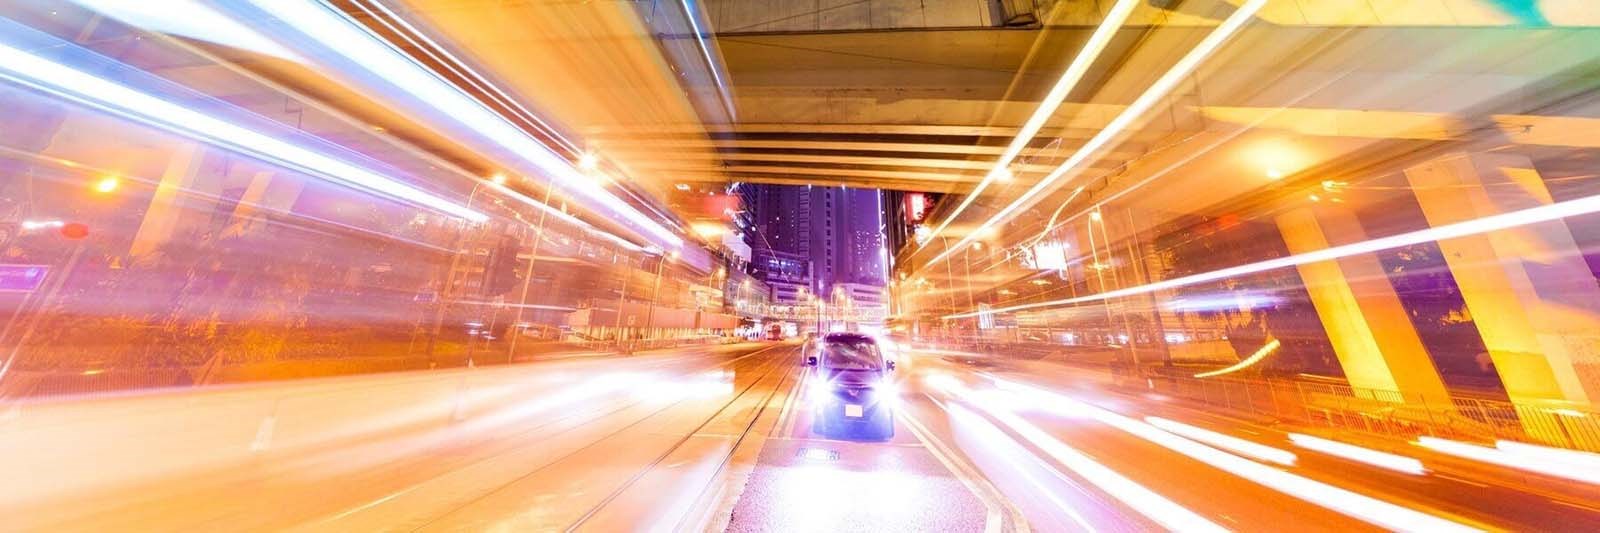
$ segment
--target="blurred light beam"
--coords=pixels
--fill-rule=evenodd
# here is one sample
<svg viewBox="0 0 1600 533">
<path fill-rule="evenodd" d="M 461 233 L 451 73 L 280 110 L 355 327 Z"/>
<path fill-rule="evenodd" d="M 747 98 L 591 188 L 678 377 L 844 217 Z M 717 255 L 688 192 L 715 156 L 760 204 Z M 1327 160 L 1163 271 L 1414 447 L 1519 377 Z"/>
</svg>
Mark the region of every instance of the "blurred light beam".
<svg viewBox="0 0 1600 533">
<path fill-rule="evenodd" d="M 1504 450 L 1432 437 L 1424 436 L 1418 439 L 1417 444 L 1438 452 L 1481 462 L 1592 484 L 1600 484 L 1600 471 L 1588 468 L 1574 468 L 1570 462 L 1559 460 L 1544 454 L 1512 453 Z"/>
<path fill-rule="evenodd" d="M 1496 448 L 1515 456 L 1531 457 L 1557 463 L 1565 463 L 1579 469 L 1587 469 L 1594 472 L 1600 472 L 1600 454 L 1567 449 L 1554 448 L 1513 441 L 1499 440 L 1496 444 Z"/>
<path fill-rule="evenodd" d="M 1263 272 L 1430 242 L 1446 240 L 1600 212 L 1600 195 L 1594 195 L 1411 232 L 1334 247 L 1147 284 L 1085 296 L 945 315 L 944 319 L 966 318 L 985 313 L 1000 313 L 1105 300 L 1138 295 Z"/>
<path fill-rule="evenodd" d="M 1181 58 L 1104 128 L 1079 147 L 1072 155 L 1028 190 L 989 218 L 974 231 L 965 236 L 954 246 L 948 247 L 923 266 L 930 266 L 961 250 L 979 235 L 995 226 L 1051 187 L 1069 172 L 1074 170 L 1134 123 L 1141 116 L 1161 100 L 1207 58 L 1225 43 L 1266 4 L 1266 0 L 1248 0 Z"/>
<path fill-rule="evenodd" d="M 1161 429 L 1225 450 L 1261 460 L 1292 467 L 1298 458 L 1294 453 L 1190 425 L 1158 417 L 1144 417 L 1146 422 Z"/>
<path fill-rule="evenodd" d="M 1222 527 L 1111 469 L 1064 443 L 996 402 L 975 394 L 959 382 L 948 380 L 938 380 L 931 383 L 945 391 L 977 407 L 1048 455 L 1058 463 L 1126 505 L 1165 528 L 1174 531 L 1228 531 Z"/>
<path fill-rule="evenodd" d="M 1140 4 L 1139 0 L 1120 0 L 1110 9 L 1058 80 L 997 160 L 992 169 L 969 193 L 965 194 L 957 207 L 932 230 L 928 240 L 920 240 L 917 250 L 924 249 L 931 238 L 939 235 L 990 185 L 997 181 L 1007 181 L 1010 174 L 1008 166 L 1025 149 L 1068 96 L 1119 30 L 1136 6 Z"/>
<path fill-rule="evenodd" d="M 682 238 L 611 193 L 568 161 L 480 102 L 416 62 L 364 27 L 344 17 L 333 8 L 310 0 L 249 0 L 257 8 L 275 17 L 355 64 L 439 111 L 504 149 L 538 168 L 567 189 L 595 202 L 608 213 L 620 216 L 655 239 L 674 248 L 683 245 Z"/>
<path fill-rule="evenodd" d="M 56 96 L 186 136 L 221 145 L 242 153 L 256 156 L 354 187 L 478 222 L 488 220 L 486 215 L 360 167 L 271 136 L 192 109 L 0 43 L 0 76 Z"/>
<path fill-rule="evenodd" d="M 70 0 L 74 3 L 131 26 L 153 32 L 169 34 L 217 44 L 298 62 L 303 60 L 275 42 L 248 27 L 225 16 L 196 0 Z"/>
<path fill-rule="evenodd" d="M 1232 373 L 1257 364 L 1267 356 L 1275 351 L 1281 346 L 1281 342 L 1277 339 L 1272 339 L 1245 359 L 1235 364 L 1228 367 L 1216 370 L 1194 374 L 1193 377 L 1198 378 L 1205 378 Z"/>
<path fill-rule="evenodd" d="M 1290 434 L 1289 439 L 1298 446 L 1315 451 L 1361 463 L 1411 475 L 1421 475 L 1426 473 L 1426 469 L 1420 460 L 1413 458 L 1378 451 L 1331 440 L 1300 434 Z"/>
<path fill-rule="evenodd" d="M 1089 412 L 1101 422 L 1224 471 L 1297 498 L 1381 527 L 1402 531 L 1460 532 L 1480 530 L 1297 475 L 1249 460 L 1161 430 L 1155 427 L 1110 411 L 1078 401 L 1065 395 L 991 376 L 992 380 L 1002 389 L 1024 395 L 1047 408 Z"/>
</svg>

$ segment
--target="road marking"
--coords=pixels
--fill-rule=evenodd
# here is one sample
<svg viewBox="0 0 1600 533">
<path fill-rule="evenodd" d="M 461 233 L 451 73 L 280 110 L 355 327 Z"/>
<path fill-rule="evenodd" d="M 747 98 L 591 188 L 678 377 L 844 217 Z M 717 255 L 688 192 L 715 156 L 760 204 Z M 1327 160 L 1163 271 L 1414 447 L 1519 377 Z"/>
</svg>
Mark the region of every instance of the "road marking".
<svg viewBox="0 0 1600 533">
<path fill-rule="evenodd" d="M 1468 480 L 1450 475 L 1434 472 L 1433 477 L 1475 486 L 1481 488 L 1488 488 L 1489 485 Z"/>
<path fill-rule="evenodd" d="M 1002 527 L 1001 506 L 1012 518 L 1013 530 L 1025 533 L 1030 529 L 1018 509 L 1007 500 L 999 490 L 987 481 L 974 467 L 959 459 L 957 455 L 940 441 L 906 409 L 902 408 L 899 413 L 906 426 L 931 454 L 945 466 L 986 507 L 985 533 L 998 533 Z M 924 393 L 931 400 L 938 401 Z"/>
<path fill-rule="evenodd" d="M 269 449 L 274 432 L 276 423 L 276 414 L 266 416 L 260 423 L 255 436 L 250 446 L 251 452 L 263 452 Z"/>
<path fill-rule="evenodd" d="M 1592 507 L 1587 505 L 1551 498 L 1549 501 L 1556 504 L 1579 509 L 1595 513 L 1600 513 L 1600 508 Z"/>
</svg>

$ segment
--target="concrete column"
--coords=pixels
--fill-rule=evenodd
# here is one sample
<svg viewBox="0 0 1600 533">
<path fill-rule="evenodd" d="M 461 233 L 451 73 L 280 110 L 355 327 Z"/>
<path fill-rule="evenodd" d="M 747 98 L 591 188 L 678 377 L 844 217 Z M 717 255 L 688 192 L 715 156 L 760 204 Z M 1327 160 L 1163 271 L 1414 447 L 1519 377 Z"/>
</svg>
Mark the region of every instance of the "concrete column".
<svg viewBox="0 0 1600 533">
<path fill-rule="evenodd" d="M 1539 405 L 1551 409 L 1593 406 L 1600 395 L 1600 290 L 1565 222 L 1555 221 L 1438 242 L 1510 399 L 1521 407 Z M 1457 154 L 1405 170 L 1429 225 L 1440 226 L 1552 203 L 1552 198 L 1529 157 L 1511 154 Z M 1528 411 L 1522 409 L 1525 426 L 1533 430 Z"/>
<path fill-rule="evenodd" d="M 304 183 L 294 178 L 275 177 L 272 171 L 261 171 L 252 175 L 250 182 L 231 215 L 228 232 L 242 234 L 251 232 L 259 228 L 264 220 L 263 211 L 274 211 L 287 212 L 291 210 L 304 187 Z"/>
<path fill-rule="evenodd" d="M 1365 254 L 1332 261 L 1325 261 L 1299 266 L 1298 271 L 1349 382 L 1353 388 L 1399 392 L 1399 397 L 1391 393 L 1365 394 L 1375 399 L 1394 402 L 1419 403 L 1423 401 L 1446 410 L 1451 404 L 1444 385 L 1376 255 Z M 1298 208 L 1278 216 L 1276 221 L 1290 254 L 1299 254 L 1364 240 L 1368 238 L 1352 212 L 1332 206 Z"/>
<path fill-rule="evenodd" d="M 136 257 L 150 253 L 177 235 L 185 219 L 204 215 L 193 208 L 193 202 L 186 202 L 184 196 L 199 191 L 198 187 L 205 158 L 205 149 L 197 143 L 184 143 L 174 150 L 164 169 L 159 183 L 143 218 L 129 251 L 130 255 Z"/>
</svg>

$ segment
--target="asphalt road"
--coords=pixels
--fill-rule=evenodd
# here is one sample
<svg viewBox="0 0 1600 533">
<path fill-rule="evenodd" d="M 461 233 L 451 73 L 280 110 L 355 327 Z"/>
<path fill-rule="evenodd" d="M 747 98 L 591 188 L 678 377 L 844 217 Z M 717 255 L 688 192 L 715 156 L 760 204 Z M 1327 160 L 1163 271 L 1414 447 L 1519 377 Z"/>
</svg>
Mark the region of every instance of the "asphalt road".
<svg viewBox="0 0 1600 533">
<path fill-rule="evenodd" d="M 87 424 L 105 416 L 104 434 L 74 429 L 87 442 L 143 442 L 124 457 L 111 445 L 86 455 L 43 425 L 25 427 L 0 419 L 0 450 L 13 473 L 0 497 L 0 530 L 35 531 L 181 530 L 272 531 L 694 531 L 1144 531 L 1164 529 L 1261 531 L 1466 530 L 1600 531 L 1600 491 L 1592 485 L 1338 435 L 1321 436 L 1414 459 L 1427 468 L 1407 474 L 1296 446 L 1285 430 L 1208 413 L 1158 397 L 1112 392 L 1072 369 L 966 354 L 904 352 L 893 436 L 885 440 L 824 435 L 817 433 L 808 371 L 792 344 L 751 344 L 479 369 L 467 374 L 401 374 L 364 377 L 285 392 L 284 384 L 245 388 L 220 395 L 129 397 L 75 405 L 21 405 L 12 408 Z M 1251 457 L 1149 425 L 1147 417 L 1160 417 L 1293 455 L 1289 465 Z M 221 407 L 266 399 L 276 406 L 266 418 L 237 420 L 237 438 L 216 436 Z M 238 450 L 187 463 L 167 441 L 212 443 Z M 141 457 L 165 467 L 120 467 Z M 26 445 L 56 435 L 47 450 Z"/>
</svg>

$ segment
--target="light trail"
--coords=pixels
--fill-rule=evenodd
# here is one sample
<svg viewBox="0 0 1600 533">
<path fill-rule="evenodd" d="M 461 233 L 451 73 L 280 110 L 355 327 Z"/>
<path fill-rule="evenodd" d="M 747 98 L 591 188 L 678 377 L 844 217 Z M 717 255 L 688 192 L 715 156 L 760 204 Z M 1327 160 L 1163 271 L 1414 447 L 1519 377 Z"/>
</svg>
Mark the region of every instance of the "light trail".
<svg viewBox="0 0 1600 533">
<path fill-rule="evenodd" d="M 601 237 L 613 242 L 626 249 L 637 252 L 645 249 L 636 244 L 612 233 L 599 229 L 588 223 L 561 210 L 527 196 L 496 181 L 485 181 L 480 182 L 501 194 L 509 197 L 523 204 L 539 210 L 544 213 L 582 229 L 587 232 Z"/>
<path fill-rule="evenodd" d="M 718 88 L 719 95 L 726 110 L 730 121 L 734 120 L 736 116 L 736 110 L 726 85 L 722 79 L 717 63 L 713 58 L 705 37 L 705 33 L 700 27 L 698 19 L 698 11 L 693 5 L 692 0 L 681 0 L 681 4 L 684 10 L 685 16 L 694 34 L 697 47 L 705 60 L 707 68 Z"/>
<path fill-rule="evenodd" d="M 1081 146 L 1065 161 L 1031 188 L 992 216 L 976 229 L 929 261 L 924 267 L 930 266 L 947 258 L 1008 217 L 1045 191 L 1104 147 L 1162 99 L 1207 58 L 1239 31 L 1268 0 L 1250 0 L 1237 9 L 1220 25 L 1177 62 L 1109 123 Z"/>
<path fill-rule="evenodd" d="M 1520 456 L 1533 458 L 1554 463 L 1565 463 L 1574 468 L 1600 472 L 1600 454 L 1567 449 L 1562 449 L 1504 440 L 1497 440 L 1495 448 L 1515 456 Z"/>
<path fill-rule="evenodd" d="M 977 407 L 1047 454 L 1058 463 L 1126 505 L 1165 528 L 1176 531 L 1201 531 L 1222 532 L 1228 530 L 1126 477 L 1062 442 L 995 401 L 978 396 L 954 378 L 943 374 L 934 374 L 924 380 L 927 384 L 960 398 Z"/>
<path fill-rule="evenodd" d="M 968 208 L 987 187 L 1007 174 L 1007 167 L 1027 146 L 1053 115 L 1093 64 L 1138 4 L 1139 0 L 1119 0 L 1108 12 L 1079 52 L 997 160 L 991 170 L 962 200 L 925 239 L 918 242 L 918 253 L 943 232 L 964 210 Z"/>
<path fill-rule="evenodd" d="M 330 7 L 307 0 L 250 0 L 253 5 L 381 79 L 456 121 L 560 182 L 563 188 L 596 202 L 608 212 L 619 216 L 642 229 L 647 235 L 671 248 L 683 246 L 682 238 L 609 192 L 566 160 L 497 113 L 419 64 L 364 27 L 346 18 Z"/>
<path fill-rule="evenodd" d="M 1411 232 L 1308 252 L 1154 283 L 1085 296 L 946 315 L 943 319 L 955 319 L 976 316 L 981 313 L 998 313 L 1090 302 L 1138 295 L 1234 277 L 1408 246 L 1421 243 L 1446 240 L 1600 212 L 1600 195 L 1595 195 Z"/>
<path fill-rule="evenodd" d="M 1001 461 L 1012 468 L 1042 496 L 1085 532 L 1097 532 L 1091 523 L 1070 504 L 1064 500 L 1033 474 L 1036 469 L 1023 464 L 1016 458 L 1020 457 L 1032 457 L 1026 451 L 1008 438 L 1003 431 L 980 416 L 959 405 L 949 404 L 941 404 L 950 415 L 955 425 L 963 429 L 962 434 L 971 436 L 982 442 L 985 450 L 1003 450 L 994 455 Z M 1041 468 L 1045 470 L 1060 476 L 1053 468 Z M 1038 465 L 1047 466 L 1044 462 L 1034 458 Z"/>
<path fill-rule="evenodd" d="M 1063 395 L 996 377 L 989 377 L 1000 389 L 1031 397 L 1033 404 L 1070 414 L 1085 413 L 1103 423 L 1191 458 L 1291 496 L 1384 528 L 1403 531 L 1462 532 L 1479 530 L 1471 527 L 1297 475 L 1249 460 L 1161 430 L 1153 426 Z"/>
<path fill-rule="evenodd" d="M 1528 453 L 1528 450 L 1512 447 L 1516 452 L 1432 437 L 1424 436 L 1418 439 L 1417 444 L 1424 447 L 1441 453 L 1482 462 L 1590 484 L 1600 484 L 1600 472 L 1590 468 L 1575 468 L 1571 461 L 1558 459 L 1547 453 Z"/>
<path fill-rule="evenodd" d="M 1300 434 L 1289 434 L 1289 439 L 1298 446 L 1315 451 L 1361 463 L 1411 475 L 1424 475 L 1426 471 L 1421 461 L 1414 458 L 1387 453 L 1326 439 Z"/>
<path fill-rule="evenodd" d="M 1294 453 L 1186 424 L 1158 417 L 1145 417 L 1144 420 L 1151 425 L 1175 434 L 1225 450 L 1258 459 L 1286 466 L 1293 466 L 1298 458 Z"/>
<path fill-rule="evenodd" d="M 486 215 L 364 168 L 269 135 L 218 118 L 4 44 L 0 44 L 0 76 L 60 98 L 107 112 L 140 123 L 221 146 L 356 188 L 477 222 L 488 220 Z"/>
<path fill-rule="evenodd" d="M 535 124 L 541 132 L 549 136 L 564 148 L 573 153 L 582 152 L 581 148 L 522 104 L 520 100 L 512 97 L 457 57 L 445 47 L 440 45 L 379 0 L 355 1 L 356 6 L 366 12 L 376 20 L 389 28 L 424 53 L 433 57 L 446 67 L 468 78 L 468 82 L 479 88 L 493 93 L 497 102 L 518 112 L 518 116 Z M 382 12 L 384 17 L 378 16 L 374 9 Z"/>
<path fill-rule="evenodd" d="M 1228 367 L 1216 370 L 1194 374 L 1193 377 L 1198 378 L 1205 378 L 1232 373 L 1254 365 L 1258 363 L 1270 354 L 1274 352 L 1281 346 L 1281 342 L 1277 339 L 1272 339 L 1247 358 L 1235 364 Z"/>
</svg>

